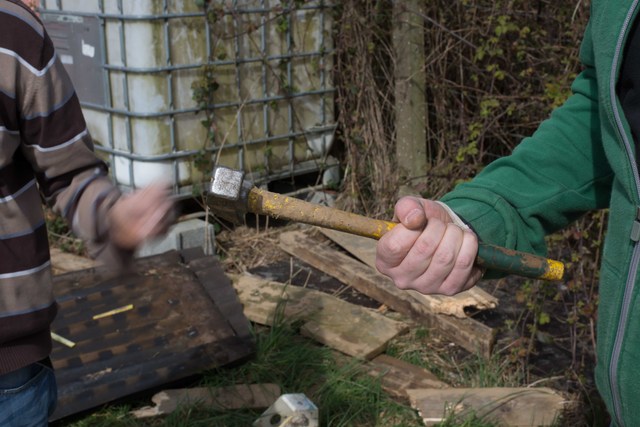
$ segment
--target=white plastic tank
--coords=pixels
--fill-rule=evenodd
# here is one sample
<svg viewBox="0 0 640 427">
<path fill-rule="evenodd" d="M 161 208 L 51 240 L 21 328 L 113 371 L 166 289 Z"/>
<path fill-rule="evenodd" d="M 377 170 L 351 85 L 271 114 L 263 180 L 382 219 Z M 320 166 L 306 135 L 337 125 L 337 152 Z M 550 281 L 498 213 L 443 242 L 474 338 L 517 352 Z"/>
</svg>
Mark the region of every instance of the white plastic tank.
<svg viewBox="0 0 640 427">
<path fill-rule="evenodd" d="M 326 1 L 308 2 L 290 12 L 285 9 L 289 2 L 257 0 L 210 2 L 207 19 L 201 2 L 192 0 L 42 0 L 39 8 L 46 26 L 51 27 L 58 50 L 77 87 L 89 129 L 98 147 L 110 163 L 115 181 L 123 187 L 140 187 L 161 179 L 170 181 L 179 193 L 196 192 L 211 172 L 194 161 L 195 157 L 256 173 L 268 178 L 322 169 L 333 138 L 334 124 L 331 72 L 331 11 Z M 218 87 L 207 113 L 194 99 L 193 87 L 203 82 L 205 64 Z"/>
</svg>

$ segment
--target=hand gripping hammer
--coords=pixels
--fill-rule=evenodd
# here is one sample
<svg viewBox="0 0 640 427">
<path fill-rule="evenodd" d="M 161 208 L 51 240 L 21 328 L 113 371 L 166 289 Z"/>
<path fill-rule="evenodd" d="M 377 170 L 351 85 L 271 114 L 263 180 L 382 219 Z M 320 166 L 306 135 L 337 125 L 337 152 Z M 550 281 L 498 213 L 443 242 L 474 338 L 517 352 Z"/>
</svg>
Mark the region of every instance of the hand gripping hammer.
<svg viewBox="0 0 640 427">
<path fill-rule="evenodd" d="M 398 224 L 394 222 L 374 219 L 340 210 L 303 201 L 295 198 L 257 188 L 250 181 L 246 180 L 243 172 L 220 166 L 215 166 L 213 171 L 209 190 L 206 196 L 208 205 L 217 216 L 236 223 L 241 223 L 246 213 L 265 215 L 278 219 L 282 219 L 309 224 L 371 238 L 378 239 Z M 564 274 L 564 266 L 562 262 L 480 242 L 475 264 L 483 267 L 525 277 L 547 280 L 561 280 Z"/>
</svg>

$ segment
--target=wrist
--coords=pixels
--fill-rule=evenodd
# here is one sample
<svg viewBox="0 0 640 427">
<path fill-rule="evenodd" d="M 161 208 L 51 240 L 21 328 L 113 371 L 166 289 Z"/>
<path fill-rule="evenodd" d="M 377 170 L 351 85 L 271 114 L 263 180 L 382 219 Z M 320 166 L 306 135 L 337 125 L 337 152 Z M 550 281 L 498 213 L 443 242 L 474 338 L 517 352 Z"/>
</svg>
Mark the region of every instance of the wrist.
<svg viewBox="0 0 640 427">
<path fill-rule="evenodd" d="M 443 202 L 439 201 L 434 201 L 438 204 L 446 211 L 450 218 L 451 222 L 466 230 L 473 231 L 472 227 L 458 215 L 447 205 Z"/>
</svg>

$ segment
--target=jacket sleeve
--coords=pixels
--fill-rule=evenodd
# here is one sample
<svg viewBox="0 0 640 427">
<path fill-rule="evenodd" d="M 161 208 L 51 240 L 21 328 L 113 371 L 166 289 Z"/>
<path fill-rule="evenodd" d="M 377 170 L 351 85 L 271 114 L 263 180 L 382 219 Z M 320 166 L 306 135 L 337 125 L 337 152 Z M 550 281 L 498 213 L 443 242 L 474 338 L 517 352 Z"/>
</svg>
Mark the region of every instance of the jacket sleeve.
<svg viewBox="0 0 640 427">
<path fill-rule="evenodd" d="M 471 225 L 483 241 L 519 250 L 542 255 L 546 253 L 545 236 L 565 226 L 590 210 L 607 207 L 611 192 L 612 170 L 607 162 L 601 140 L 598 98 L 597 76 L 594 67 L 588 26 L 581 48 L 581 60 L 585 67 L 572 84 L 572 95 L 543 122 L 532 136 L 525 139 L 515 148 L 511 155 L 498 159 L 490 164 L 471 181 L 459 185 L 451 192 L 441 199 Z"/>
<path fill-rule="evenodd" d="M 109 242 L 108 235 L 107 212 L 120 196 L 120 192 L 107 177 L 107 165 L 97 157 L 93 150 L 93 144 L 85 123 L 79 102 L 72 84 L 63 66 L 57 57 L 51 40 L 41 26 L 41 31 L 38 45 L 32 42 L 23 54 L 24 58 L 16 74 L 16 97 L 21 138 L 21 152 L 33 169 L 44 201 L 67 220 L 76 235 L 86 242 L 90 255 L 102 260 L 122 264 L 131 254 L 117 249 Z M 34 25 L 39 24 L 34 17 Z"/>
</svg>

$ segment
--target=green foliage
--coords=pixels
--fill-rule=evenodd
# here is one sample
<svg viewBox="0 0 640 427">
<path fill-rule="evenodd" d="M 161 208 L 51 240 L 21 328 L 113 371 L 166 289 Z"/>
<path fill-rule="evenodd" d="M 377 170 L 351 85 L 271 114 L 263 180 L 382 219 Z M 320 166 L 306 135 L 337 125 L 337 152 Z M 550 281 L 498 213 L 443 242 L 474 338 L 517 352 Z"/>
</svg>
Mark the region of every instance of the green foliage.
<svg viewBox="0 0 640 427">
<path fill-rule="evenodd" d="M 545 84 L 545 89 L 544 96 L 549 102 L 552 109 L 556 108 L 562 105 L 571 94 L 570 87 L 568 83 L 569 77 L 572 81 L 575 77 L 575 74 L 571 74 L 568 78 L 555 81 L 549 82 Z"/>
<path fill-rule="evenodd" d="M 286 34 L 289 30 L 289 21 L 287 16 L 282 15 L 277 19 L 276 24 L 276 31 L 281 34 Z"/>
<path fill-rule="evenodd" d="M 478 154 L 477 141 L 472 141 L 467 145 L 459 148 L 455 159 L 457 163 L 463 163 L 467 156 L 474 156 Z"/>
</svg>

